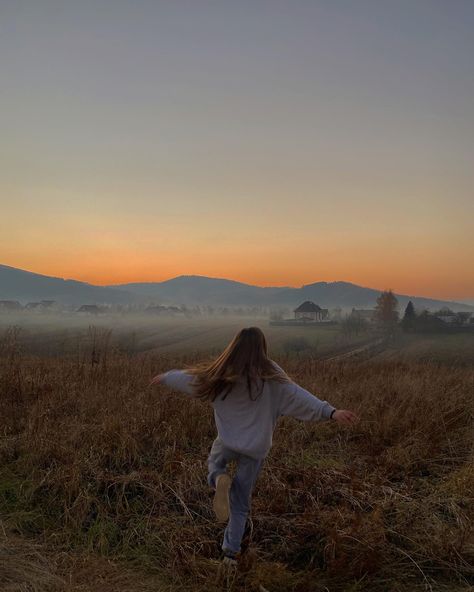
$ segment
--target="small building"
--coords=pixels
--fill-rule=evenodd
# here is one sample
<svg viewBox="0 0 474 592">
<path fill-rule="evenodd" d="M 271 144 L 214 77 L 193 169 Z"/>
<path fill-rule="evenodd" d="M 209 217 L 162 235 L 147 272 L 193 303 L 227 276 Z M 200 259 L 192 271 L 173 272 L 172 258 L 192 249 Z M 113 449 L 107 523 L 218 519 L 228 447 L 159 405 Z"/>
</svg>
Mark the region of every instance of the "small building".
<svg viewBox="0 0 474 592">
<path fill-rule="evenodd" d="M 166 306 L 162 305 L 150 305 L 145 309 L 145 313 L 158 314 L 162 314 L 166 312 L 167 308 Z"/>
<path fill-rule="evenodd" d="M 328 317 L 328 309 L 323 309 L 318 305 L 311 301 L 305 301 L 299 306 L 294 310 L 295 319 L 303 321 L 324 322 Z"/>
<path fill-rule="evenodd" d="M 25 309 L 30 310 L 39 310 L 41 306 L 41 303 L 39 302 L 29 302 L 25 305 Z"/>
<path fill-rule="evenodd" d="M 175 306 L 153 305 L 149 305 L 145 310 L 146 313 L 161 315 L 169 315 L 167 316 L 178 314 L 183 314 L 183 310 L 180 308 Z"/>
<path fill-rule="evenodd" d="M 472 313 L 470 312 L 461 312 L 455 313 L 448 309 L 443 309 L 433 315 L 444 323 L 450 325 L 469 325 L 471 319 Z"/>
<path fill-rule="evenodd" d="M 442 321 L 447 324 L 455 324 L 459 321 L 454 313 L 450 314 L 435 314 L 434 316 L 441 321 Z"/>
<path fill-rule="evenodd" d="M 56 301 L 52 300 L 42 300 L 40 303 L 41 307 L 44 309 L 51 309 L 56 307 Z"/>
<path fill-rule="evenodd" d="M 57 310 L 57 306 L 56 301 L 52 300 L 43 300 L 39 302 L 28 302 L 25 306 L 25 310 L 32 310 L 36 312 L 50 311 Z"/>
<path fill-rule="evenodd" d="M 22 309 L 22 306 L 19 301 L 13 300 L 0 300 L 0 311 L 17 311 Z"/>
<path fill-rule="evenodd" d="M 96 304 L 92 305 L 88 304 L 90 305 L 82 305 L 76 312 L 82 313 L 93 314 L 98 314 L 103 311 L 102 310 L 99 306 L 95 305 Z"/>
</svg>

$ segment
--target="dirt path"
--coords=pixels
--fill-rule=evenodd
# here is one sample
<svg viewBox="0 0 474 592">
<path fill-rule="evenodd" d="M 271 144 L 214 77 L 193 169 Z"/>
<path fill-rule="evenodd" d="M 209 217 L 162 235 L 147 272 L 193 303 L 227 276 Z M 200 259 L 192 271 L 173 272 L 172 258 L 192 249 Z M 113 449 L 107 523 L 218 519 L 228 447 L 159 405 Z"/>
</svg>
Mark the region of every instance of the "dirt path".
<svg viewBox="0 0 474 592">
<path fill-rule="evenodd" d="M 333 361 L 346 359 L 355 356 L 362 354 L 371 356 L 378 353 L 385 348 L 387 339 L 383 336 L 382 338 L 378 338 L 367 343 L 353 348 L 348 351 L 344 351 L 339 353 L 321 357 L 320 359 L 326 361 Z"/>
</svg>

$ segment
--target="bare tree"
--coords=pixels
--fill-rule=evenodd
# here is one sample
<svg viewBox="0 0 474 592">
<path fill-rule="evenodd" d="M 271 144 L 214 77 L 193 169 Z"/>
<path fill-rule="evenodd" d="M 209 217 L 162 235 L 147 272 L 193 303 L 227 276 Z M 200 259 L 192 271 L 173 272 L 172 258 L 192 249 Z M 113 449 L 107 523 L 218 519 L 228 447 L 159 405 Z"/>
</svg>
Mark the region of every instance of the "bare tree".
<svg viewBox="0 0 474 592">
<path fill-rule="evenodd" d="M 398 301 L 391 289 L 381 293 L 376 302 L 375 312 L 375 316 L 377 323 L 381 328 L 388 333 L 393 333 L 398 321 L 399 314 L 397 310 L 398 306 Z"/>
</svg>

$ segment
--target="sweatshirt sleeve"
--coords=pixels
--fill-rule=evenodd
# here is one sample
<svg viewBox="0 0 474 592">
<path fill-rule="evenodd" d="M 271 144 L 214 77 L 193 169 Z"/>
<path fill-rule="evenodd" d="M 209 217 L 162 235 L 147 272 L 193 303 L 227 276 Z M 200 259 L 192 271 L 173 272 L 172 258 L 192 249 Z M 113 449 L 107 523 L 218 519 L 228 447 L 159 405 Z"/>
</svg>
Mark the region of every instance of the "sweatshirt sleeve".
<svg viewBox="0 0 474 592">
<path fill-rule="evenodd" d="M 174 369 L 167 372 L 162 375 L 161 384 L 165 385 L 174 390 L 176 390 L 191 396 L 195 394 L 192 383 L 195 377 L 183 370 Z"/>
<path fill-rule="evenodd" d="M 274 360 L 270 360 L 272 364 L 275 368 L 278 371 L 285 375 L 286 375 L 286 373 Z"/>
<path fill-rule="evenodd" d="M 290 416 L 300 420 L 309 421 L 322 421 L 330 419 L 330 415 L 335 408 L 326 401 L 322 401 L 311 393 L 292 381 L 291 383 L 282 384 L 282 396 L 279 413 L 282 415 Z"/>
</svg>

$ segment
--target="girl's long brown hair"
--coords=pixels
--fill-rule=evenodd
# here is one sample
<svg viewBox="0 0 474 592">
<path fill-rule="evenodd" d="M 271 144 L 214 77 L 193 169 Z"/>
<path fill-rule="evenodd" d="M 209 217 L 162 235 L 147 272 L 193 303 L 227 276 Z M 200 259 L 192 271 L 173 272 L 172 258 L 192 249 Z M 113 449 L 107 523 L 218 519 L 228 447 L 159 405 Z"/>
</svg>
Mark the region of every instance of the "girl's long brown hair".
<svg viewBox="0 0 474 592">
<path fill-rule="evenodd" d="M 194 389 L 198 398 L 214 401 L 221 393 L 224 400 L 240 377 L 245 377 L 250 398 L 254 400 L 263 392 L 263 386 L 266 380 L 274 380 L 280 382 L 289 382 L 288 376 L 276 368 L 268 357 L 267 345 L 265 337 L 261 329 L 257 327 L 249 327 L 239 331 L 221 354 L 214 361 L 200 364 L 186 369 L 187 372 L 196 376 L 193 382 Z M 256 388 L 260 379 L 262 382 L 260 390 L 254 398 L 252 394 L 252 383 Z"/>
</svg>

